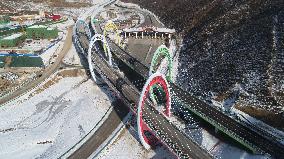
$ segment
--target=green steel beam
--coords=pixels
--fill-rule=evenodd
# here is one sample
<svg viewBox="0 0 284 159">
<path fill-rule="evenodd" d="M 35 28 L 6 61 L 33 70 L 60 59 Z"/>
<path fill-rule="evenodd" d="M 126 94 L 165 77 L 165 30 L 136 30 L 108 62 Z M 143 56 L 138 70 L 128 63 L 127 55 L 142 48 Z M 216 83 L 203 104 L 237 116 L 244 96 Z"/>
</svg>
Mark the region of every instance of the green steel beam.
<svg viewBox="0 0 284 159">
<path fill-rule="evenodd" d="M 263 152 L 262 150 L 254 145 L 253 145 L 243 138 L 237 135 L 232 131 L 228 130 L 227 128 L 220 124 L 216 122 L 213 119 L 209 118 L 204 114 L 197 111 L 192 107 L 189 105 L 184 103 L 183 100 L 178 97 L 174 98 L 177 99 L 181 105 L 182 105 L 186 108 L 190 110 L 190 111 L 206 121 L 207 122 L 214 126 L 216 128 L 229 136 L 244 146 L 250 150 L 254 153 Z"/>
</svg>

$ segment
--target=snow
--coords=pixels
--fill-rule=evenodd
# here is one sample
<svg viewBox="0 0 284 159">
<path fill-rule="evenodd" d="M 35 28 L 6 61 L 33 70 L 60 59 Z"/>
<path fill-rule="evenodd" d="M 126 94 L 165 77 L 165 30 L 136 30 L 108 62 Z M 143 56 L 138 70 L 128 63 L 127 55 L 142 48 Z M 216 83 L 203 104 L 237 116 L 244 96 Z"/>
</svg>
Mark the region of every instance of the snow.
<svg viewBox="0 0 284 159">
<path fill-rule="evenodd" d="M 124 129 L 116 140 L 111 144 L 106 147 L 97 158 L 98 159 L 106 159 L 110 158 L 115 159 L 124 159 L 126 158 L 131 159 L 135 159 L 156 158 L 176 158 L 163 146 L 159 146 L 154 150 L 150 149 L 149 151 L 145 150 L 144 148 L 139 142 L 138 136 L 136 131 L 131 127 L 130 129 Z"/>
<path fill-rule="evenodd" d="M 60 42 L 56 44 L 50 48 L 40 55 L 40 56 L 42 59 L 45 66 L 48 66 L 51 60 L 51 59 L 55 53 L 60 52 L 63 47 L 63 42 Z"/>
<path fill-rule="evenodd" d="M 63 32 L 60 32 L 59 38 L 61 38 L 61 40 L 59 41 L 54 42 L 54 43 L 49 45 L 49 46 L 45 47 L 48 49 L 42 52 L 40 56 L 43 60 L 44 65 L 47 66 L 53 62 L 55 61 L 56 55 L 58 56 L 62 49 L 64 44 L 65 38 L 66 40 L 66 35 L 67 31 L 66 28 L 71 24 L 69 20 L 66 24 L 61 24 L 60 27 L 63 27 Z"/>
<path fill-rule="evenodd" d="M 0 72 L 0 78 L 9 80 L 10 81 L 14 81 L 20 77 L 16 74 L 11 72 Z"/>
<path fill-rule="evenodd" d="M 77 53 L 75 48 L 73 44 L 71 47 L 71 48 L 66 55 L 63 60 L 64 63 L 68 65 L 75 65 L 79 66 L 83 65 L 81 63 L 80 57 L 78 55 L 78 53 Z"/>
<path fill-rule="evenodd" d="M 3 40 L 10 40 L 18 38 L 22 36 L 24 34 L 20 33 L 15 33 L 17 34 L 13 34 L 9 36 L 3 38 Z"/>
<path fill-rule="evenodd" d="M 41 25 L 35 25 L 28 27 L 29 28 L 47 28 L 47 26 Z"/>
<path fill-rule="evenodd" d="M 163 25 L 161 26 L 165 26 L 159 19 L 161 18 L 158 17 L 152 12 L 146 9 L 140 7 L 139 5 L 131 3 L 127 3 L 119 1 L 117 1 L 117 4 L 127 7 L 133 9 L 138 9 L 148 13 L 154 16 L 157 21 L 161 24 Z"/>
<path fill-rule="evenodd" d="M 74 22 L 72 18 L 68 18 L 67 21 L 59 23 L 57 23 L 49 25 L 49 27 L 54 28 L 56 28 L 62 31 L 68 30 L 67 29 L 68 27 L 75 24 L 74 23 Z"/>
<path fill-rule="evenodd" d="M 6 144 L 1 144 L 0 149 L 0 158 L 34 158 L 38 157 L 51 158 L 57 158 L 83 138 L 97 123 L 111 106 L 112 97 L 105 94 L 104 92 L 111 94 L 108 90 L 102 90 L 98 86 L 94 85 L 92 80 L 80 76 L 78 77 L 69 77 L 63 78 L 57 83 L 37 94 L 36 89 L 0 108 L 0 128 L 0 142 Z M 38 88 L 42 88 L 42 85 Z"/>
</svg>

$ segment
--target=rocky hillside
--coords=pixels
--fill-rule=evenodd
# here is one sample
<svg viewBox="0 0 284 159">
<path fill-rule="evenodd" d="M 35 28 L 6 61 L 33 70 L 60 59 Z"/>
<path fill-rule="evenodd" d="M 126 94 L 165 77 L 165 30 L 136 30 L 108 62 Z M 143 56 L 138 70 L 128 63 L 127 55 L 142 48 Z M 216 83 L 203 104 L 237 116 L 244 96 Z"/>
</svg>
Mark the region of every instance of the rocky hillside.
<svg viewBox="0 0 284 159">
<path fill-rule="evenodd" d="M 212 100 L 222 102 L 229 108 L 233 106 L 249 114 L 274 126 L 284 130 L 284 110 L 284 0 L 179 0 L 122 0 L 125 2 L 130 2 L 138 4 L 142 7 L 150 10 L 159 16 L 166 25 L 175 29 L 184 35 L 183 47 L 180 53 L 180 59 L 178 81 L 184 88 L 209 102 Z"/>
</svg>

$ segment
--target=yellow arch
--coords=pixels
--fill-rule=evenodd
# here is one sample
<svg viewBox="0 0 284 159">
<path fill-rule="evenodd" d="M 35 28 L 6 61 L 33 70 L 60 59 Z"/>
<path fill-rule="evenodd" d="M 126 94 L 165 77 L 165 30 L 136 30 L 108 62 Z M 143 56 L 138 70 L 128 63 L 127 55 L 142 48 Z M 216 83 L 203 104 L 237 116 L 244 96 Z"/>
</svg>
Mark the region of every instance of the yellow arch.
<svg viewBox="0 0 284 159">
<path fill-rule="evenodd" d="M 104 29 L 103 34 L 105 38 L 107 36 L 107 32 L 113 31 L 114 33 L 115 31 L 115 43 L 117 43 L 120 47 L 120 43 L 121 41 L 119 33 L 118 28 L 115 24 L 114 22 L 110 21 L 108 21 L 105 26 Z M 107 46 L 104 46 L 104 49 L 106 49 L 105 47 Z"/>
</svg>

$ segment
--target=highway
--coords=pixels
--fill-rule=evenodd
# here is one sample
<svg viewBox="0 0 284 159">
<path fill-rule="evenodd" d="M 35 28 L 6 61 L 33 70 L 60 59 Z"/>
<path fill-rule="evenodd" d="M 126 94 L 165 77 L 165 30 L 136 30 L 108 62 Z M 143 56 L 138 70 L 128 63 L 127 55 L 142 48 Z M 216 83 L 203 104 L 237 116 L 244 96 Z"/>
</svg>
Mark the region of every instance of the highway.
<svg viewBox="0 0 284 159">
<path fill-rule="evenodd" d="M 264 151 L 268 153 L 277 158 L 284 158 L 284 146 L 279 143 L 275 141 L 271 140 L 270 136 L 265 136 L 268 134 L 261 134 L 247 127 L 243 124 L 239 122 L 224 114 L 215 108 L 209 105 L 185 91 L 175 84 L 174 83 L 170 83 L 171 90 L 173 95 L 172 98 L 176 98 L 188 108 L 191 110 L 195 110 L 194 114 L 200 114 L 199 116 L 204 119 L 204 117 L 208 118 L 207 122 L 215 126 L 219 126 L 222 131 L 226 131 L 223 133 L 234 135 L 230 137 L 238 138 L 238 142 L 246 142 L 243 144 L 247 144 L 251 146 L 251 149 L 256 150 L 259 152 L 263 152 Z M 110 46 L 114 55 L 119 58 L 124 62 L 132 69 L 138 73 L 145 78 L 149 77 L 148 76 L 149 68 L 148 68 L 130 55 L 113 42 L 109 40 Z"/>
<path fill-rule="evenodd" d="M 163 133 L 159 134 L 155 134 L 162 139 L 168 139 L 164 141 L 180 158 L 190 158 L 188 157 L 204 159 L 208 158 L 212 158 L 212 156 L 201 148 L 195 143 L 184 135 L 181 132 L 168 122 L 168 121 L 162 114 L 158 114 L 157 111 L 153 111 L 152 106 L 146 104 L 145 114 L 148 115 L 147 119 L 156 119 L 155 128 L 160 130 Z M 108 84 L 111 88 L 115 88 L 115 89 L 124 100 L 124 101 L 134 113 L 137 111 L 136 108 L 137 100 L 140 96 L 140 92 L 127 78 L 123 78 L 119 72 L 116 69 L 108 67 L 107 62 L 97 53 L 92 55 L 92 60 L 95 64 L 95 68 L 100 74 Z M 156 130 L 152 132 L 157 132 Z M 152 113 L 155 112 L 155 114 Z"/>
<path fill-rule="evenodd" d="M 192 112 L 226 134 L 256 153 L 267 153 L 276 158 L 284 158 L 284 146 L 280 143 L 274 140 L 267 134 L 253 130 L 246 125 L 232 118 L 201 100 L 193 96 L 189 93 L 173 83 L 170 83 L 172 94 L 172 98 L 176 99 Z M 191 141 L 187 141 L 183 134 L 177 136 L 187 142 L 183 142 L 173 136 L 165 137 L 165 134 L 175 134 L 175 127 L 167 126 L 171 124 L 161 115 L 156 115 L 159 113 L 154 111 L 151 106 L 147 105 L 144 111 L 145 111 L 143 118 L 150 126 L 154 133 L 164 129 L 169 131 L 159 133 L 164 135 L 155 134 L 161 139 L 172 139 L 169 141 L 174 141 L 175 145 L 173 149 L 177 149 L 176 154 L 181 155 L 178 157 L 184 157 L 188 155 L 194 158 L 200 158 L 188 150 L 184 149 L 180 151 L 180 147 L 184 147 L 184 144 L 192 148 L 197 152 L 203 154 L 203 158 L 212 157 L 209 155 L 207 156 L 202 149 L 195 147 L 196 145 Z M 93 61 L 95 68 L 107 82 L 113 88 L 120 94 L 129 106 L 134 106 L 139 96 L 139 90 L 131 83 L 129 79 L 120 76 L 120 74 L 114 69 L 108 67 L 103 58 L 94 53 Z M 122 49 L 116 44 L 108 38 L 107 39 L 115 59 L 123 62 L 132 70 L 138 73 L 145 81 L 148 77 L 149 68 L 135 58 L 129 53 Z M 97 33 L 102 34 L 102 31 L 99 23 L 95 23 L 95 29 Z M 130 107 L 132 111 L 136 111 L 136 107 Z M 147 23 L 152 23 L 152 21 L 146 20 Z M 172 145 L 173 143 L 168 142 L 167 145 Z M 120 70 L 124 72 L 129 70 Z M 181 145 L 177 144 L 181 141 Z M 186 152 L 181 154 L 179 152 Z M 156 119 L 154 120 L 148 120 L 150 119 Z"/>
<path fill-rule="evenodd" d="M 132 10 L 134 10 L 140 13 L 144 16 L 145 20 L 144 23 L 141 24 L 137 27 L 142 27 L 153 26 L 162 28 L 165 26 L 159 22 L 154 16 L 154 15 L 151 14 L 145 11 L 141 11 L 136 9 L 137 8 L 131 8 L 131 7 L 129 8 L 124 6 L 118 5 L 120 4 L 115 4 L 116 7 L 124 8 L 125 9 L 134 11 Z"/>
<path fill-rule="evenodd" d="M 176 154 L 181 158 L 198 158 L 203 159 L 212 158 L 212 156 L 206 151 L 201 148 L 194 142 L 183 134 L 173 125 L 161 114 L 153 109 L 153 107 L 150 104 L 146 105 L 144 110 L 146 116 L 143 116 L 149 124 L 153 131 L 152 133 L 159 138 Z M 92 57 L 92 61 L 95 65 L 94 67 L 95 69 L 112 89 L 119 94 L 119 95 L 134 113 L 136 113 L 136 108 L 137 100 L 140 96 L 140 92 L 135 85 L 128 80 L 125 76 L 122 76 L 118 69 L 110 68 L 104 58 L 100 52 L 100 51 L 97 47 L 96 50 L 92 50 L 95 52 Z M 84 34 L 78 34 L 80 43 L 86 43 L 80 46 L 87 46 L 90 44 L 86 39 Z M 119 59 L 127 60 L 134 64 L 138 64 L 140 66 L 144 66 L 140 62 L 128 59 L 129 55 L 122 57 L 120 55 Z M 149 122 L 153 121 L 148 119 L 152 119 L 156 120 L 152 122 L 155 126 Z M 146 73 L 148 76 L 148 72 L 144 72 L 146 76 Z M 122 71 L 127 73 L 127 70 Z"/>
<path fill-rule="evenodd" d="M 251 129 L 245 125 L 235 120 L 197 98 L 196 98 L 173 83 L 170 83 L 171 89 L 174 95 L 175 94 L 173 98 L 176 98 L 188 108 L 200 117 L 219 129 L 245 146 L 256 153 L 261 153 L 265 152 L 277 158 L 284 158 L 284 145 L 278 142 L 273 140 L 268 134 L 257 132 Z M 106 38 L 111 48 L 112 53 L 132 69 L 138 73 L 146 79 L 148 78 L 149 68 L 133 57 L 128 53 L 108 38 Z M 102 31 L 98 23 L 95 26 L 95 28 L 100 34 Z"/>
<path fill-rule="evenodd" d="M 154 135 L 157 131 L 160 133 L 155 135 L 161 138 L 170 148 L 176 154 L 181 158 L 190 158 L 188 157 L 205 159 L 208 158 L 212 158 L 212 156 L 208 153 L 199 147 L 198 145 L 188 138 L 172 125 L 168 121 L 163 115 L 152 109 L 151 105 L 147 105 L 145 109 L 145 113 L 147 119 L 153 119 L 157 120 L 154 127 L 152 127 Z M 140 96 L 140 92 L 128 79 L 123 77 L 120 72 L 116 69 L 108 67 L 108 65 L 99 51 L 103 51 L 96 48 L 94 55 L 93 53 L 92 60 L 95 65 L 95 70 L 99 72 L 102 78 L 104 78 L 106 83 L 119 94 L 119 95 L 134 113 L 136 113 L 136 103 Z M 89 44 L 85 37 L 85 34 L 78 34 L 80 43 L 86 43 L 81 46 L 88 46 Z M 141 64 L 138 61 L 137 64 Z M 146 120 L 149 122 L 152 120 Z M 85 148 L 79 148 L 83 150 Z"/>
</svg>

